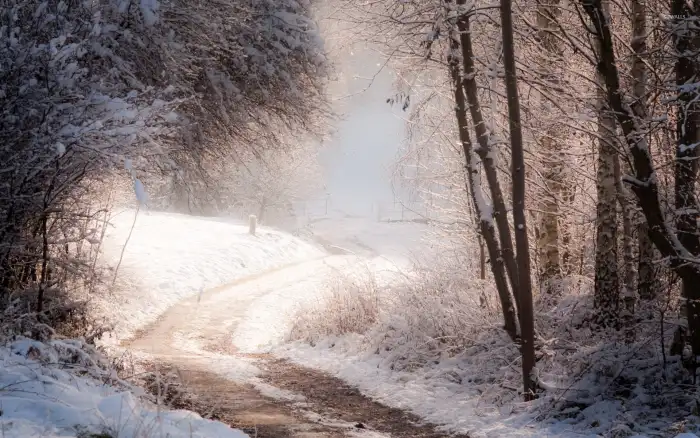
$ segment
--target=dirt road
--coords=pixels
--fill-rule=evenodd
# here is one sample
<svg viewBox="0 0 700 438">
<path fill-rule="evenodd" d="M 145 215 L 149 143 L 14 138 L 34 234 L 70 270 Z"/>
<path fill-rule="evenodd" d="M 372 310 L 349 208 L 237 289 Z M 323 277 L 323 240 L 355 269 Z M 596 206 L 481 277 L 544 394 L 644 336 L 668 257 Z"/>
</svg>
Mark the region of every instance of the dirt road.
<svg viewBox="0 0 700 438">
<path fill-rule="evenodd" d="M 146 363 L 159 373 L 158 391 L 176 407 L 194 410 L 206 418 L 217 419 L 245 431 L 254 437 L 269 438 L 401 437 L 434 438 L 451 436 L 430 425 L 420 425 L 418 418 L 408 413 L 374 402 L 340 380 L 316 370 L 293 364 L 266 354 L 245 354 L 236 350 L 232 341 L 232 335 L 247 315 L 252 305 L 266 295 L 296 285 L 311 275 L 320 275 L 329 260 L 344 256 L 334 255 L 323 259 L 294 264 L 243 279 L 205 292 L 199 296 L 181 301 L 124 346 L 131 350 L 147 354 Z"/>
</svg>

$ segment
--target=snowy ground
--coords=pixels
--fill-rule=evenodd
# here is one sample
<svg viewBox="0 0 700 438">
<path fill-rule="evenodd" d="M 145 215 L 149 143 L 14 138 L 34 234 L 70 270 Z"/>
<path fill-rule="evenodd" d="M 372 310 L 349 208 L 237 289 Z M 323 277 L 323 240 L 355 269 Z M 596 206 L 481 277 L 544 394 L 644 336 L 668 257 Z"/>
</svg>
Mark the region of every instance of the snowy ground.
<svg viewBox="0 0 700 438">
<path fill-rule="evenodd" d="M 365 257 L 382 257 L 404 265 L 416 259 L 421 259 L 434 252 L 431 243 L 425 239 L 428 228 L 426 225 L 412 222 L 379 222 L 370 218 L 349 217 L 337 212 L 332 212 L 328 216 L 310 221 L 306 226 L 302 235 L 312 236 L 349 250 L 353 253 Z"/>
<path fill-rule="evenodd" d="M 101 314 L 116 325 L 111 342 L 120 341 L 133 335 L 134 331 L 152 322 L 168 308 L 183 299 L 210 288 L 220 286 L 237 279 L 306 260 L 322 257 L 324 253 L 317 246 L 285 233 L 259 227 L 255 237 L 249 234 L 247 224 L 174 214 L 139 211 L 134 225 L 134 210 L 125 210 L 114 215 L 111 220 L 113 226 L 108 230 L 104 247 L 105 262 L 113 267 L 117 265 L 123 248 L 128 239 L 118 272 L 116 287 L 107 298 L 95 297 L 95 303 Z"/>
<path fill-rule="evenodd" d="M 377 333 L 366 336 L 357 335 L 333 336 L 312 343 L 298 342 L 273 347 L 273 353 L 304 365 L 318 368 L 357 386 L 366 394 L 386 405 L 408 410 L 433 423 L 443 425 L 448 430 L 467 434 L 472 437 L 597 437 L 616 429 L 621 436 L 632 436 L 625 432 L 635 421 L 619 401 L 602 400 L 565 419 L 543 418 L 542 413 L 548 411 L 550 400 L 542 400 L 528 404 L 518 402 L 501 404 L 499 408 L 486 400 L 495 396 L 481 392 L 485 390 L 498 391 L 497 385 L 473 385 L 468 383 L 477 375 L 479 366 L 500 368 L 503 364 L 475 363 L 481 359 L 468 360 L 458 357 L 446 358 L 427 366 L 412 367 L 410 371 L 397 370 L 390 354 L 377 354 L 378 343 L 372 338 Z M 417 240 L 426 230 L 422 225 L 407 223 L 379 224 L 359 219 L 345 219 L 340 222 L 336 220 L 320 220 L 311 224 L 309 228 L 329 242 L 340 241 L 358 251 L 365 250 L 364 254 L 384 258 L 390 265 L 392 260 L 405 268 L 408 259 L 415 259 L 416 254 L 435 257 L 429 244 Z M 654 424 L 636 426 L 637 430 L 650 430 L 648 437 L 664 436 L 669 438 L 673 433 L 654 432 Z M 668 423 L 658 422 L 657 427 L 667 429 Z M 644 411 L 636 411 L 634 415 L 645 416 Z M 645 392 L 642 388 L 638 388 L 639 395 Z M 402 330 L 399 325 L 392 330 Z M 680 434 L 686 438 L 694 435 Z M 498 360 L 492 354 L 490 360 Z"/>
<path fill-rule="evenodd" d="M 139 212 L 134 223 L 134 210 L 126 210 L 112 217 L 113 226 L 107 232 L 104 250 L 107 263 L 115 267 L 128 240 L 119 269 L 115 288 L 107 298 L 95 297 L 92 302 L 115 327 L 115 335 L 109 345 L 130 336 L 137 330 L 152 322 L 167 309 L 185 298 L 240 278 L 322 257 L 324 253 L 317 246 L 282 232 L 260 228 L 255 236 L 249 235 L 247 224 L 144 211 Z M 186 411 L 167 411 L 151 405 L 138 397 L 138 389 L 116 380 L 106 368 L 98 368 L 80 341 L 52 341 L 49 345 L 22 339 L 0 348 L 0 434 L 3 438 L 20 437 L 90 437 L 103 436 L 132 438 L 159 437 L 211 437 L 232 438 L 248 436 L 221 423 L 201 419 L 197 414 Z"/>
<path fill-rule="evenodd" d="M 366 394 L 387 405 L 411 411 L 450 430 L 465 432 L 474 437 L 593 437 L 617 409 L 614 403 L 599 403 L 582 414 L 589 425 L 564 421 L 536 421 L 532 405 L 516 403 L 500 409 L 482 401 L 486 394 L 479 394 L 474 388 L 455 379 L 450 367 L 459 368 L 459 364 L 445 360 L 432 367 L 406 371 L 394 370 L 388 362 L 367 349 L 367 341 L 357 334 L 326 339 L 312 347 L 301 343 L 288 344 L 284 339 L 299 309 L 319 302 L 333 275 L 361 275 L 372 271 L 383 282 L 398 281 L 397 271 L 408 268 L 410 260 L 435 256 L 430 244 L 422 240 L 426 226 L 413 223 L 382 223 L 356 218 L 336 217 L 314 221 L 306 227 L 306 235 L 327 246 L 333 245 L 350 251 L 344 255 L 329 256 L 317 245 L 288 234 L 264 228 L 251 237 L 245 224 L 168 214 L 140 212 L 124 256 L 113 298 L 98 304 L 116 321 L 119 340 L 154 321 L 169 308 L 173 321 L 185 320 L 171 332 L 164 330 L 172 345 L 219 373 L 254 384 L 262 391 L 285 396 L 277 389 L 255 380 L 255 363 L 224 355 L 202 356 L 202 329 L 223 330 L 236 348 L 243 352 L 271 352 L 328 372 L 358 386 Z M 194 414 L 182 412 L 160 412 L 138 400 L 117 386 L 104 385 L 104 375 L 78 378 L 54 365 L 63 362 L 49 353 L 29 354 L 27 346 L 0 349 L 0 420 L 7 431 L 4 436 L 77 436 L 82 425 L 92 431 L 123 431 L 115 437 L 165 436 L 169 429 L 177 436 L 242 437 L 219 423 L 203 421 Z M 115 264 L 132 226 L 133 210 L 113 218 L 117 226 L 109 232 L 106 259 Z M 42 413 L 32 410 L 30 404 L 42 405 Z M 202 292 L 216 286 L 216 293 Z M 239 281 L 252 277 L 250 284 Z M 82 400 L 76 394 L 89 394 Z"/>
<path fill-rule="evenodd" d="M 4 438 L 65 438 L 69 437 L 88 438 L 149 438 L 153 437 L 188 438 L 241 438 L 249 436 L 221 423 L 203 419 L 195 413 L 181 410 L 174 411 L 164 410 L 138 397 L 140 391 L 115 377 L 104 364 L 99 361 L 98 355 L 78 341 L 54 341 L 43 343 L 25 339 L 20 339 L 0 348 L 0 435 Z"/>
</svg>

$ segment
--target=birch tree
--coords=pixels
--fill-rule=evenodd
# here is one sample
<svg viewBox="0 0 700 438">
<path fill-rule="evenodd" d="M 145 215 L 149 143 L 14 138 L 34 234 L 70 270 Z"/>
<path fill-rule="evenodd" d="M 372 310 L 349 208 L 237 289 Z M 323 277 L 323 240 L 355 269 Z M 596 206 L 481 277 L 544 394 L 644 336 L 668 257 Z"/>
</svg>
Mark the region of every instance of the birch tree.
<svg viewBox="0 0 700 438">
<path fill-rule="evenodd" d="M 599 91 L 598 102 L 598 124 L 597 131 L 598 153 L 598 164 L 596 180 L 597 196 L 596 219 L 596 245 L 594 302 L 599 322 L 605 326 L 617 324 L 619 305 L 618 240 L 618 227 L 617 204 L 618 198 L 615 168 L 618 162 L 616 144 L 616 125 L 615 120 L 607 103 L 603 89 L 604 79 L 598 72 Z M 609 6 L 604 6 L 603 13 L 608 14 Z M 604 49 L 601 44 L 597 53 L 602 54 Z"/>
<path fill-rule="evenodd" d="M 538 206 L 537 239 L 537 248 L 540 265 L 540 275 L 542 290 L 549 295 L 554 295 L 557 281 L 561 279 L 562 269 L 560 250 L 560 229 L 559 224 L 561 212 L 560 201 L 564 193 L 564 185 L 565 165 L 562 159 L 565 139 L 560 132 L 562 128 L 553 121 L 551 116 L 554 111 L 546 96 L 540 96 L 538 109 L 545 115 L 549 116 L 540 128 L 542 133 L 537 142 L 543 161 L 543 185 L 542 198 Z M 559 40 L 557 36 L 555 18 L 559 11 L 559 0 L 539 0 L 537 6 L 537 39 L 542 50 L 538 64 L 539 74 L 542 86 L 548 89 L 558 88 L 562 71 L 558 67 L 564 62 Z"/>
</svg>

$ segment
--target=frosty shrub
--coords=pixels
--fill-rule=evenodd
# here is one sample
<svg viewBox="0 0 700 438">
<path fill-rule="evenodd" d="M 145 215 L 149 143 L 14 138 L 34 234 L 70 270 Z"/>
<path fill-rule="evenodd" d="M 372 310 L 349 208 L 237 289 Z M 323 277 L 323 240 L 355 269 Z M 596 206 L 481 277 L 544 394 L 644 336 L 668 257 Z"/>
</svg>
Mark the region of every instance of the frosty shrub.
<svg viewBox="0 0 700 438">
<path fill-rule="evenodd" d="M 452 268 L 445 266 L 439 270 L 418 270 L 411 274 L 392 275 L 389 281 L 383 280 L 370 271 L 354 277 L 338 275 L 329 286 L 326 294 L 317 306 L 299 313 L 291 332 L 290 338 L 314 343 L 323 338 L 354 333 L 364 335 L 373 348 L 390 356 L 397 366 L 424 364 L 433 360 L 458 354 L 467 346 L 473 344 L 480 333 L 498 326 L 499 309 L 492 290 L 487 285 L 476 282 L 469 284 Z"/>
<path fill-rule="evenodd" d="M 466 281 L 453 266 L 443 266 L 437 269 L 419 269 L 412 275 L 410 280 L 396 284 L 392 287 L 383 312 L 383 318 L 368 335 L 373 348 L 388 359 L 395 368 L 411 368 L 456 355 L 475 344 L 478 337 L 483 333 L 498 327 L 500 309 L 494 293 L 490 286 L 476 281 Z"/>
<path fill-rule="evenodd" d="M 293 340 L 303 340 L 312 343 L 327 337 L 352 333 L 363 334 L 379 322 L 381 307 L 380 287 L 374 274 L 369 269 L 354 276 L 340 273 L 330 279 L 324 289 L 326 293 L 316 305 L 299 311 L 292 325 L 289 338 Z"/>
</svg>

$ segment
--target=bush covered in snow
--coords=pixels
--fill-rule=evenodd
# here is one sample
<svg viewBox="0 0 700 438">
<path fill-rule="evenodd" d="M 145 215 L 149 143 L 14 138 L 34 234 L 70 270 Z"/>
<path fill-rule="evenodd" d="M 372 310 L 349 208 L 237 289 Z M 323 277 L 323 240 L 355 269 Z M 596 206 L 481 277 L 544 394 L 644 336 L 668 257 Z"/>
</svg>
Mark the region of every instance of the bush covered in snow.
<svg viewBox="0 0 700 438">
<path fill-rule="evenodd" d="M 381 288 L 368 268 L 363 275 L 352 276 L 339 274 L 332 277 L 326 284 L 324 288 L 327 294 L 318 306 L 303 309 L 296 314 L 289 336 L 290 340 L 304 340 L 314 343 L 329 336 L 344 335 L 351 333 L 364 333 L 374 326 L 379 321 L 381 307 Z"/>
</svg>

